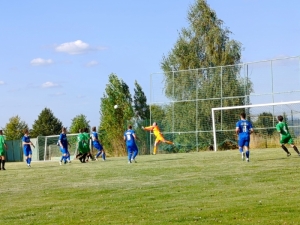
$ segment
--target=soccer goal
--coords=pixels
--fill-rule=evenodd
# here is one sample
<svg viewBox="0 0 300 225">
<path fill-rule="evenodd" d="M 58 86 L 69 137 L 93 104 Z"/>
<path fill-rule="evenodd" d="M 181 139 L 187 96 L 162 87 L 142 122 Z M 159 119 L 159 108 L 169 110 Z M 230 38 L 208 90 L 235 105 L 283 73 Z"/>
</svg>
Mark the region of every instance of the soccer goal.
<svg viewBox="0 0 300 225">
<path fill-rule="evenodd" d="M 59 135 L 53 135 L 49 136 L 38 136 L 36 142 L 36 148 L 35 148 L 37 156 L 36 155 L 37 160 L 42 161 L 54 160 L 55 161 L 60 159 L 62 154 L 61 153 L 60 148 L 57 144 L 59 137 Z M 76 147 L 77 142 L 77 138 L 78 134 L 67 134 L 67 137 L 68 141 L 71 145 L 72 146 L 68 149 L 70 153 L 71 159 L 75 157 L 76 153 L 77 145 Z"/>
<path fill-rule="evenodd" d="M 289 126 L 289 130 L 294 139 L 295 143 L 299 142 L 300 138 L 300 101 L 292 101 L 288 102 L 285 102 L 249 105 L 211 108 L 212 114 L 213 142 L 215 152 L 219 148 L 230 148 L 230 146 L 237 147 L 237 138 L 235 132 L 235 127 L 236 123 L 240 118 L 240 113 L 245 111 L 247 119 L 252 122 L 254 129 L 254 134 L 251 139 L 250 144 L 250 148 L 257 148 L 274 147 L 278 146 L 279 140 L 279 136 L 275 128 L 277 121 L 277 116 L 282 115 Z"/>
</svg>

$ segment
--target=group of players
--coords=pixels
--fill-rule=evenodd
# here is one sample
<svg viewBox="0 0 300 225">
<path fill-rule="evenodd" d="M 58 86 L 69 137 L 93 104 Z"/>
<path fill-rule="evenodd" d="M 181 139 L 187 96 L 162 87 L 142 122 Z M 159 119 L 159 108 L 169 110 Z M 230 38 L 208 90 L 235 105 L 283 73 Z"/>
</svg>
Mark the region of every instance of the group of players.
<svg viewBox="0 0 300 225">
<path fill-rule="evenodd" d="M 250 136 L 252 132 L 253 134 L 253 127 L 251 122 L 247 120 L 246 119 L 246 115 L 244 112 L 240 114 L 240 119 L 236 124 L 236 133 L 238 136 L 238 144 L 239 150 L 242 156 L 242 160 L 246 160 L 248 163 L 250 160 L 250 153 L 249 149 L 250 141 Z M 278 122 L 276 126 L 276 130 L 279 132 L 280 136 L 280 143 L 281 147 L 287 154 L 287 156 L 290 156 L 291 154 L 286 147 L 285 144 L 290 144 L 291 146 L 300 157 L 300 155 L 299 150 L 295 144 L 291 135 L 289 132 L 288 125 L 282 120 L 284 119 L 282 115 L 277 116 Z"/>
<path fill-rule="evenodd" d="M 79 130 L 79 134 L 77 138 L 77 153 L 76 158 L 80 160 L 81 163 L 85 163 L 88 159 L 97 160 L 101 154 L 104 162 L 106 159 L 106 154 L 100 142 L 96 131 L 96 127 L 93 126 L 91 136 L 89 133 L 87 128 Z M 244 112 L 240 114 L 240 119 L 236 124 L 236 128 L 235 130 L 238 137 L 238 144 L 239 150 L 242 156 L 242 160 L 250 161 L 250 152 L 249 148 L 250 142 L 250 136 L 253 131 L 252 123 L 246 119 L 246 115 Z M 277 117 L 278 121 L 276 128 L 280 135 L 280 142 L 281 148 L 287 153 L 287 157 L 291 155 L 285 144 L 290 144 L 290 145 L 300 157 L 300 152 L 295 144 L 291 135 L 289 132 L 288 125 L 283 121 L 284 117 L 280 115 Z M 128 155 L 128 163 L 136 162 L 136 157 L 138 154 L 138 148 L 136 144 L 137 137 L 130 124 L 124 134 L 124 140 L 126 144 Z M 60 165 L 71 162 L 68 148 L 70 145 L 67 139 L 66 128 L 62 128 L 62 131 L 59 137 L 58 144 L 60 148 L 62 155 L 60 162 Z M 142 127 L 143 130 L 148 131 L 152 131 L 156 138 L 154 144 L 153 155 L 157 154 L 157 147 L 162 142 L 168 144 L 174 145 L 174 143 L 165 139 L 161 132 L 159 127 L 155 121 L 152 126 Z M 28 167 L 31 167 L 31 161 L 32 153 L 31 146 L 35 147 L 32 141 L 31 143 L 28 129 L 25 129 L 23 138 L 22 139 L 23 150 L 26 162 Z M 0 130 L 0 170 L 5 170 L 5 150 L 7 150 L 7 145 L 6 145 L 2 130 Z M 91 153 L 89 145 L 90 139 L 92 140 L 93 147 L 98 151 L 94 159 Z"/>
</svg>

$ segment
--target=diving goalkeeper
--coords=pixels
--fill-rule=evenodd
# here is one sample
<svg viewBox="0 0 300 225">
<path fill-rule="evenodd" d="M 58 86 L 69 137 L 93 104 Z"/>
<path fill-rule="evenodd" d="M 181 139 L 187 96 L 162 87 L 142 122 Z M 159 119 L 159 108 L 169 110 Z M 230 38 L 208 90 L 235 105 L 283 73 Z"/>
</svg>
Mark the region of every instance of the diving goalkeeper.
<svg viewBox="0 0 300 225">
<path fill-rule="evenodd" d="M 165 139 L 160 131 L 160 130 L 156 122 L 154 122 L 152 126 L 144 127 L 141 128 L 144 130 L 149 131 L 153 131 L 154 134 L 156 138 L 154 144 L 153 155 L 155 155 L 157 151 L 157 147 L 160 142 L 166 143 L 172 145 L 174 145 L 174 143 L 170 141 L 166 140 Z"/>
</svg>

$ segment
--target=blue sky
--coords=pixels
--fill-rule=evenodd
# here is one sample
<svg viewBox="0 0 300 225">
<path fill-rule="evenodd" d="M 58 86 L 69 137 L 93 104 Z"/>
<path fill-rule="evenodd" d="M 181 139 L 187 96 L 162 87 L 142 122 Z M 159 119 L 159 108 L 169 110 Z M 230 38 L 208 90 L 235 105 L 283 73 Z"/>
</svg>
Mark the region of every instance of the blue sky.
<svg viewBox="0 0 300 225">
<path fill-rule="evenodd" d="M 34 121 L 45 107 L 50 108 L 56 117 L 61 120 L 64 126 L 70 126 L 72 118 L 80 114 L 86 115 L 92 126 L 99 126 L 100 99 L 103 95 L 109 74 L 115 73 L 129 85 L 133 94 L 134 82 L 136 79 L 148 97 L 150 92 L 150 73 L 161 72 L 160 65 L 163 55 L 169 52 L 178 38 L 178 32 L 184 27 L 188 26 L 186 17 L 189 6 L 195 2 L 191 0 L 176 0 L 172 1 L 152 0 L 147 1 L 139 0 L 118 1 L 114 0 L 87 0 L 83 1 L 57 0 L 46 1 L 28 0 L 21 5 L 17 0 L 1 1 L 0 8 L 0 41 L 1 45 L 0 76 L 1 111 L 0 122 L 0 127 L 4 127 L 11 117 L 17 115 L 31 127 Z M 279 0 L 207 0 L 210 7 L 215 10 L 218 16 L 232 32 L 232 38 L 243 43 L 242 61 L 246 62 L 300 55 L 300 1 L 296 0 L 283 1 Z"/>
</svg>

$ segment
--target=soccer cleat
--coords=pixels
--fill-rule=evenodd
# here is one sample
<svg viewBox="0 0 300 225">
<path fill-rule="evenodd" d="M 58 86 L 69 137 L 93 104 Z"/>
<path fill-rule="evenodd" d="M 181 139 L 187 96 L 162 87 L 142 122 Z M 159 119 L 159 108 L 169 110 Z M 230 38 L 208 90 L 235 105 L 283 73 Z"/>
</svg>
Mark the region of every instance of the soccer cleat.
<svg viewBox="0 0 300 225">
<path fill-rule="evenodd" d="M 106 159 L 102 159 L 102 161 L 106 161 Z"/>
<path fill-rule="evenodd" d="M 133 162 L 129 161 L 128 160 L 128 164 L 131 164 Z"/>
<path fill-rule="evenodd" d="M 66 162 L 68 161 L 64 161 L 64 164 L 68 163 Z"/>
<path fill-rule="evenodd" d="M 71 163 L 71 160 L 69 160 L 68 163 Z"/>
<path fill-rule="evenodd" d="M 98 161 L 98 158 L 95 158 L 95 161 Z"/>
<path fill-rule="evenodd" d="M 60 161 L 59 164 L 62 165 L 62 161 Z"/>
<path fill-rule="evenodd" d="M 30 168 L 32 166 L 29 164 L 26 165 Z"/>
<path fill-rule="evenodd" d="M 249 162 L 249 158 L 246 158 L 246 161 Z"/>
<path fill-rule="evenodd" d="M 291 155 L 290 151 L 288 154 L 287 152 L 287 157 L 291 156 Z"/>
<path fill-rule="evenodd" d="M 2 170 L 6 170 L 3 166 Z"/>
</svg>

